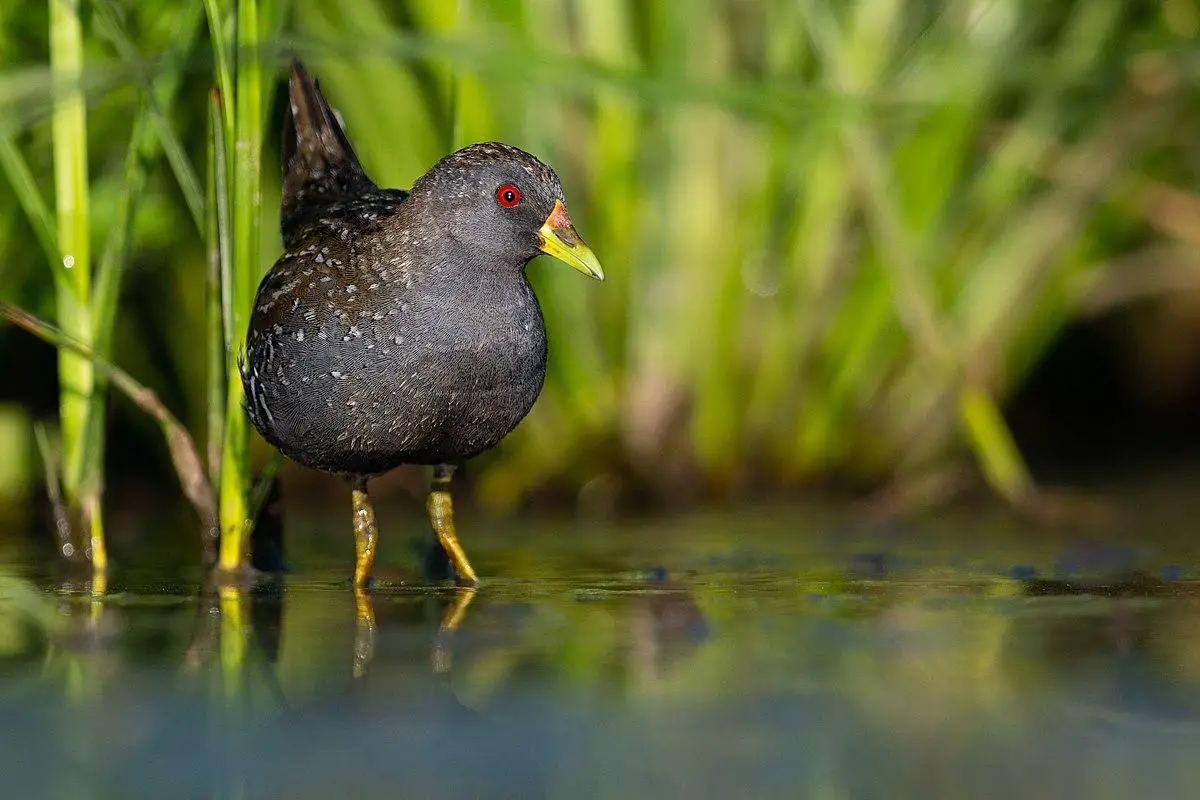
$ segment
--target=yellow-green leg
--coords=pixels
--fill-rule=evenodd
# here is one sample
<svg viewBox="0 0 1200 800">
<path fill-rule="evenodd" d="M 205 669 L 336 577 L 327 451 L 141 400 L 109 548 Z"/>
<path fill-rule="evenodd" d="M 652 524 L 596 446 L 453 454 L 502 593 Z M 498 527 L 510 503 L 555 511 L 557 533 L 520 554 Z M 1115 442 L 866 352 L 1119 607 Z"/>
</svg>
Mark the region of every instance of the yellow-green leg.
<svg viewBox="0 0 1200 800">
<path fill-rule="evenodd" d="M 364 587 L 369 584 L 374 563 L 378 533 L 374 510 L 367 493 L 367 482 L 365 478 L 357 478 L 352 481 L 353 523 L 355 533 L 356 555 L 354 582 L 355 587 Z"/>
<path fill-rule="evenodd" d="M 478 585 L 478 579 L 466 556 L 457 538 L 453 517 L 453 509 L 450 487 L 454 467 L 450 465 L 439 465 L 434 468 L 430 494 L 427 503 L 428 515 L 432 526 L 440 542 L 450 559 L 459 582 L 468 585 Z"/>
</svg>

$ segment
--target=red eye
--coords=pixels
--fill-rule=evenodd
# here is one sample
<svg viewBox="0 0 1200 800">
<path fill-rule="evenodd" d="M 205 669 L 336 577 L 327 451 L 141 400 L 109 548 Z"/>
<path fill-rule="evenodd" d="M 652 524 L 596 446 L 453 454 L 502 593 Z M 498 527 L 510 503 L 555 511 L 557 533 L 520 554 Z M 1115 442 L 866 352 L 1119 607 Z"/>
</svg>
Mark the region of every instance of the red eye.
<svg viewBox="0 0 1200 800">
<path fill-rule="evenodd" d="M 502 206 L 508 208 L 516 207 L 521 201 L 521 192 L 514 184 L 503 184 L 496 191 L 497 202 Z"/>
</svg>

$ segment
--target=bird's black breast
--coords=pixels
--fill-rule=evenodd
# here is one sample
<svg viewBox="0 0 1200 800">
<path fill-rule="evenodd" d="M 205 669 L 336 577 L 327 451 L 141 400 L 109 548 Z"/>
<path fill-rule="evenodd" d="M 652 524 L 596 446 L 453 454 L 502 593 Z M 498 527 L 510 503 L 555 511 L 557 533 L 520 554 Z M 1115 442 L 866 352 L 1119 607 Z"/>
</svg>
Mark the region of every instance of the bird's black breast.
<svg viewBox="0 0 1200 800">
<path fill-rule="evenodd" d="M 530 410 L 543 384 L 546 362 L 546 338 L 540 309 L 523 273 L 468 269 L 414 253 L 415 248 L 387 236 L 367 236 L 348 242 L 320 236 L 281 258 L 260 284 L 249 331 L 243 373 L 247 411 L 256 428 L 286 455 L 304 464 L 331 472 L 375 474 L 403 464 L 456 463 L 485 451 L 510 432 Z"/>
</svg>

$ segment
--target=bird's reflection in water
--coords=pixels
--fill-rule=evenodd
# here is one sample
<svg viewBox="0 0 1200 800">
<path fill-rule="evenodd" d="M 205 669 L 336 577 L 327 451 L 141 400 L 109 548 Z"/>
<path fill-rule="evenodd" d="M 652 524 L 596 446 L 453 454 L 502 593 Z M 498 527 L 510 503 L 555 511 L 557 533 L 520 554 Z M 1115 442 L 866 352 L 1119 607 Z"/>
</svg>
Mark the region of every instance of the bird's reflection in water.
<svg viewBox="0 0 1200 800">
<path fill-rule="evenodd" d="M 252 796 L 287 797 L 321 797 L 381 793 L 391 796 L 538 797 L 544 793 L 547 758 L 554 751 L 544 717 L 535 712 L 511 716 L 505 713 L 504 686 L 497 688 L 482 711 L 460 701 L 452 676 L 456 634 L 467 622 L 477 591 L 466 588 L 421 592 L 384 589 L 354 591 L 354 625 L 350 677 L 340 689 L 288 704 L 289 708 L 267 726 L 267 736 L 256 737 L 275 757 L 264 759 L 250 782 Z"/>
<path fill-rule="evenodd" d="M 205 585 L 192 600 L 182 593 L 143 605 L 122 603 L 123 581 L 113 599 L 75 587 L 70 621 L 53 638 L 74 647 L 56 651 L 56 663 L 68 654 L 79 676 L 70 681 L 76 737 L 44 747 L 32 741 L 9 757 L 43 766 L 28 770 L 32 782 L 57 751 L 70 753 L 78 769 L 67 793 L 87 787 L 93 796 L 184 796 L 325 797 L 378 793 L 389 796 L 535 797 L 546 794 L 555 773 L 580 754 L 594 751 L 609 719 L 623 719 L 610 693 L 593 690 L 614 676 L 646 687 L 662 684 L 705 640 L 708 625 L 687 585 L 654 573 L 603 592 L 603 602 L 578 602 L 573 589 L 541 593 L 509 588 L 383 587 L 364 591 L 307 584 L 297 577 L 270 579 L 251 587 Z M 585 681 L 570 677 L 570 653 L 585 642 L 599 664 Z"/>
<path fill-rule="evenodd" d="M 355 635 L 353 649 L 353 676 L 356 680 L 364 678 L 375 655 L 378 627 L 373 593 L 370 589 L 355 588 Z M 453 636 L 460 626 L 477 591 L 476 587 L 458 587 L 450 597 L 432 645 L 431 664 L 434 673 L 445 673 L 449 671 L 452 661 L 452 644 Z"/>
<path fill-rule="evenodd" d="M 324 692 L 301 703 L 291 702 L 264 740 L 281 756 L 274 769 L 258 771 L 258 793 L 268 796 L 321 796 L 321 792 L 397 791 L 401 786 L 406 794 L 487 797 L 536 797 L 544 794 L 553 768 L 585 733 L 578 728 L 584 714 L 577 688 L 557 684 L 556 642 L 546 640 L 559 613 L 546 604 L 474 588 L 416 590 L 384 587 L 353 592 L 354 632 L 348 678 L 340 691 Z M 626 664 L 625 675 L 639 683 L 660 681 L 707 638 L 707 622 L 687 587 L 658 573 L 615 594 L 602 613 L 615 615 L 619 634 L 613 656 Z M 266 612 L 247 616 L 256 625 L 255 638 L 270 641 L 279 635 Z M 253 596 L 253 603 L 268 602 L 266 597 Z"/>
</svg>

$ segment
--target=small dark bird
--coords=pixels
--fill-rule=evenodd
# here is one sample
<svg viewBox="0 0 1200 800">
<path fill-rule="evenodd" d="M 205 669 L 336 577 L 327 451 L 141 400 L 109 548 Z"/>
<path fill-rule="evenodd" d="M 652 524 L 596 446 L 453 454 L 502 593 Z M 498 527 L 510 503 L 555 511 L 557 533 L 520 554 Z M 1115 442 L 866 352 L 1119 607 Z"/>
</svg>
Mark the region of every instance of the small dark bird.
<svg viewBox="0 0 1200 800">
<path fill-rule="evenodd" d="M 257 431 L 286 456 L 309 467 L 343 476 L 351 484 L 356 544 L 355 584 L 369 583 L 377 539 L 374 511 L 367 494 L 367 480 L 404 464 L 431 465 L 434 472 L 427 507 L 430 522 L 461 583 L 474 584 L 478 579 L 456 537 L 449 487 L 455 466 L 495 446 L 528 414 L 540 392 L 546 371 L 547 339 L 539 304 L 525 275 L 526 263 L 543 252 L 596 279 L 604 279 L 600 264 L 573 228 L 557 173 L 529 153 L 502 143 L 472 144 L 440 160 L 408 190 L 379 188 L 365 173 L 335 115 L 302 64 L 294 62 L 289 86 L 290 106 L 284 123 L 281 229 L 285 251 L 263 279 L 257 291 L 241 366 L 246 412 Z"/>
</svg>

